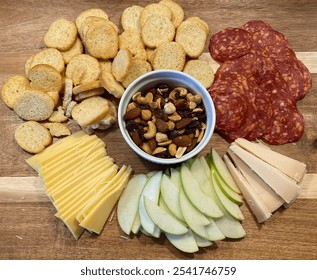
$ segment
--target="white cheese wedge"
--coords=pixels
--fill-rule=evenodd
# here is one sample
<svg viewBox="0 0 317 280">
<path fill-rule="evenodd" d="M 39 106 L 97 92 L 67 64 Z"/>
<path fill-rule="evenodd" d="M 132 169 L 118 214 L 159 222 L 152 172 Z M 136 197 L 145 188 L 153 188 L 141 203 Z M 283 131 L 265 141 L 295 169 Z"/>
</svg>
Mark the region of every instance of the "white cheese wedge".
<svg viewBox="0 0 317 280">
<path fill-rule="evenodd" d="M 304 163 L 276 152 L 256 143 L 254 143 L 242 138 L 235 139 L 235 141 L 239 146 L 253 154 L 264 161 L 277 168 L 285 174 L 293 179 L 298 182 L 302 179 L 306 172 L 306 166 Z"/>
<path fill-rule="evenodd" d="M 228 148 L 231 150 L 241 159 L 256 173 L 279 195 L 283 198 L 285 202 L 290 203 L 298 197 L 299 193 L 299 188 L 297 184 L 278 169 L 269 164 L 252 154 L 247 151 L 236 145 L 232 145 Z"/>
<path fill-rule="evenodd" d="M 227 155 L 224 155 L 224 160 L 228 168 L 228 169 L 235 181 L 238 185 L 246 201 L 256 218 L 259 223 L 263 223 L 264 222 L 271 217 L 271 213 L 264 203 L 261 198 L 258 194 L 245 179 L 241 174 L 235 167 Z"/>
<path fill-rule="evenodd" d="M 248 183 L 254 190 L 264 203 L 270 212 L 272 213 L 284 204 L 284 200 L 271 188 L 254 172 L 237 156 L 233 152 L 229 150 L 228 153 L 233 161 L 236 167 Z"/>
</svg>

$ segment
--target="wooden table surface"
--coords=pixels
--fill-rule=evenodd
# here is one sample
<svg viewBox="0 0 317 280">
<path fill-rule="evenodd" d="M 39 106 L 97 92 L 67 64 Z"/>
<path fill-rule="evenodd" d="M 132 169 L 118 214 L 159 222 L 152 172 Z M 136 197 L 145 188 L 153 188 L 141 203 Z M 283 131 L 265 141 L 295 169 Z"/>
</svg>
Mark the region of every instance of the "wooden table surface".
<svg viewBox="0 0 317 280">
<path fill-rule="evenodd" d="M 246 205 L 241 206 L 246 219 L 243 224 L 247 233 L 244 239 L 237 241 L 228 240 L 217 242 L 211 247 L 194 254 L 183 254 L 173 247 L 164 237 L 157 239 L 139 235 L 124 240 L 115 216 L 99 237 L 86 233 L 76 242 L 69 231 L 60 220 L 54 217 L 55 209 L 46 196 L 36 174 L 24 161 L 31 156 L 19 148 L 14 140 L 14 130 L 21 121 L 14 112 L 7 108 L 1 100 L 0 106 L 0 259 L 183 259 L 187 260 L 194 259 L 317 259 L 317 199 L 298 199 L 289 209 L 277 211 L 269 221 L 262 225 L 257 224 Z M 96 7 L 104 9 L 115 23 L 120 27 L 120 15 L 125 8 L 134 4 L 144 6 L 152 2 L 147 0 L 140 1 L 132 0 L 111 1 L 105 0 L 84 1 L 80 0 L 58 0 L 54 1 L 44 0 L 6 0 L 0 3 L 0 88 L 10 76 L 24 73 L 24 63 L 27 58 L 44 47 L 43 37 L 51 22 L 62 17 L 74 20 L 79 13 L 88 8 Z M 290 44 L 296 52 L 308 52 L 308 57 L 317 51 L 317 1 L 274 0 L 264 1 L 254 1 L 250 0 L 240 1 L 229 0 L 221 1 L 209 1 L 179 0 L 187 16 L 199 16 L 209 23 L 210 35 L 227 27 L 238 27 L 247 21 L 253 19 L 261 19 L 266 21 L 289 38 Z M 317 74 L 313 74 L 313 90 L 298 105 L 306 120 L 305 134 L 299 142 L 271 148 L 307 163 L 308 173 L 317 174 L 317 86 Z M 107 144 L 108 153 L 120 164 L 131 164 L 136 173 L 145 172 L 160 168 L 141 159 L 128 148 L 121 135 L 117 125 L 109 130 L 98 134 Z M 208 145 L 200 154 L 207 154 L 212 146 L 222 155 L 226 150 L 229 144 L 215 133 Z"/>
</svg>

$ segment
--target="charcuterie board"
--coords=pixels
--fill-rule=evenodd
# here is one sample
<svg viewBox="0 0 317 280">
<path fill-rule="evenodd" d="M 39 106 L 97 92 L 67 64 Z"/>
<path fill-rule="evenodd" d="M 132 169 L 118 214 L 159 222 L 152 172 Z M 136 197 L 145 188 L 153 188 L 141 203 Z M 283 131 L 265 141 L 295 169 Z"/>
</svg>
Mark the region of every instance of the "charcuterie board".
<svg viewBox="0 0 317 280">
<path fill-rule="evenodd" d="M 247 234 L 245 238 L 237 241 L 228 240 L 217 242 L 211 247 L 194 254 L 185 254 L 172 247 L 164 237 L 158 239 L 150 238 L 144 235 L 138 235 L 128 238 L 122 232 L 117 222 L 115 211 L 100 236 L 86 233 L 76 242 L 63 223 L 54 216 L 54 209 L 44 190 L 41 180 L 25 161 L 31 156 L 16 145 L 13 133 L 22 120 L 0 101 L 0 228 L 0 239 L 1 259 L 317 259 L 317 218 L 315 210 L 317 206 L 317 149 L 316 108 L 317 54 L 315 34 L 317 33 L 317 4 L 311 0 L 303 6 L 295 1 L 274 1 L 269 4 L 251 0 L 239 4 L 232 1 L 198 1 L 179 1 L 188 15 L 198 15 L 209 23 L 211 34 L 229 26 L 239 26 L 250 19 L 257 18 L 265 20 L 277 29 L 287 35 L 296 55 L 307 67 L 312 74 L 313 82 L 312 91 L 297 104 L 305 119 L 305 133 L 299 142 L 278 146 L 271 146 L 272 149 L 307 164 L 307 173 L 304 178 L 299 199 L 287 209 L 279 210 L 264 224 L 259 225 L 246 204 L 240 207 L 245 216 L 243 224 Z M 29 56 L 44 47 L 42 39 L 50 23 L 59 16 L 74 19 L 79 12 L 90 7 L 99 7 L 108 11 L 112 20 L 119 25 L 122 10 L 136 3 L 130 0 L 118 3 L 106 1 L 94 1 L 87 3 L 80 1 L 55 1 L 53 5 L 48 1 L 29 3 L 14 1 L 3 5 L 0 13 L 1 17 L 0 38 L 3 43 L 0 48 L 0 87 L 11 76 L 24 73 L 24 63 Z M 132 151 L 124 141 L 117 125 L 105 132 L 98 131 L 97 135 L 106 143 L 109 155 L 114 158 L 119 165 L 130 164 L 136 174 L 164 168 L 143 160 Z M 227 151 L 229 143 L 215 132 L 207 147 L 199 154 L 206 155 L 213 146 L 222 155 Z M 211 59 L 207 46 L 201 58 L 207 60 L 215 72 L 219 65 Z M 152 1 L 138 1 L 139 5 L 146 5 Z M 78 126 L 74 125 L 71 129 L 78 130 Z"/>
</svg>

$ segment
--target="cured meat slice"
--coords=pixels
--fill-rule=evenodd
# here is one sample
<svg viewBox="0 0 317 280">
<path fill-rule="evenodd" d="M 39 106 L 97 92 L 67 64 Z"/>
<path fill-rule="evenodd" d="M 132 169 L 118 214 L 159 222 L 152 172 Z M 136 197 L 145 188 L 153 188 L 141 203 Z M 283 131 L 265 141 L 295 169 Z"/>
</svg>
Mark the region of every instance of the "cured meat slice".
<svg viewBox="0 0 317 280">
<path fill-rule="evenodd" d="M 242 29 L 238 28 L 227 28 L 215 34 L 211 37 L 209 46 L 209 50 L 212 56 L 215 60 L 223 62 L 224 61 L 234 59 L 249 53 L 252 47 L 252 41 L 250 33 Z"/>
<path fill-rule="evenodd" d="M 267 54 L 271 57 L 275 57 L 283 55 L 288 48 L 288 40 L 285 35 L 275 30 L 261 30 L 263 31 L 258 31 L 252 34 L 253 47 L 263 54 Z"/>
<path fill-rule="evenodd" d="M 259 138 L 263 135 L 269 132 L 271 127 L 272 121 L 272 110 L 270 94 L 266 91 L 265 91 L 257 85 L 252 86 L 252 99 L 253 105 L 256 109 L 254 113 L 255 125 L 251 132 L 247 135 L 245 137 L 246 139 L 253 140 Z"/>
<path fill-rule="evenodd" d="M 245 118 L 248 107 L 248 105 L 244 97 L 240 92 L 238 88 L 221 85 L 219 85 L 209 90 L 212 97 L 216 112 L 216 129 L 218 130 L 227 131 L 234 130 L 241 126 Z"/>
<path fill-rule="evenodd" d="M 261 31 L 273 30 L 273 28 L 267 23 L 261 20 L 251 20 L 247 22 L 240 28 L 252 34 L 256 32 Z"/>
<path fill-rule="evenodd" d="M 273 113 L 273 119 L 272 126 L 270 132 L 261 137 L 270 144 L 279 145 L 297 141 L 300 139 L 303 134 L 304 130 L 304 118 L 290 99 L 273 99 L 272 103 Z"/>
</svg>

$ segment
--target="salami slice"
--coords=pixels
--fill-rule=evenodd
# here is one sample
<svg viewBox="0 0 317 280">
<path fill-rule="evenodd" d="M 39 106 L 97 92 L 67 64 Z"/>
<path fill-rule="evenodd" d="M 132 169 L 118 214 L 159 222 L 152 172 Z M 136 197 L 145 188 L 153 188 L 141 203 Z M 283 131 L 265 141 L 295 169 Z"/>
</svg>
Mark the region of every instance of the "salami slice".
<svg viewBox="0 0 317 280">
<path fill-rule="evenodd" d="M 264 52 L 270 56 L 270 57 L 274 57 L 283 55 L 288 48 L 288 40 L 285 35 L 275 30 L 261 30 L 263 31 L 258 31 L 252 34 L 253 47 L 261 52 L 261 53 Z"/>
<path fill-rule="evenodd" d="M 266 31 L 274 29 L 271 26 L 265 22 L 261 20 L 251 20 L 247 22 L 240 28 L 252 34 L 259 31 Z"/>
<path fill-rule="evenodd" d="M 249 140 L 253 140 L 262 137 L 262 135 L 267 134 L 270 130 L 272 123 L 272 111 L 271 98 L 269 93 L 263 90 L 260 86 L 256 85 L 255 84 L 252 88 L 252 95 L 251 93 L 253 105 L 256 109 L 254 113 L 255 125 L 253 129 L 249 134 L 244 137 Z"/>
<path fill-rule="evenodd" d="M 235 130 L 241 126 L 246 116 L 246 113 L 248 109 L 248 105 L 246 100 L 241 92 L 241 88 L 234 85 L 229 82 L 221 81 L 221 83 L 215 84 L 209 91 L 213 100 L 216 112 L 216 130 L 226 131 Z"/>
<path fill-rule="evenodd" d="M 297 141 L 300 139 L 304 132 L 304 120 L 303 116 L 296 107 L 290 99 L 275 99 L 272 101 L 273 115 L 272 114 L 273 120 L 271 129 L 269 133 L 265 134 L 262 138 L 270 144 L 279 145 Z"/>
<path fill-rule="evenodd" d="M 249 53 L 252 47 L 252 42 L 250 33 L 242 29 L 238 28 L 227 28 L 215 34 L 211 37 L 209 46 L 209 50 L 211 54 L 214 59 L 221 62 L 237 58 Z"/>
</svg>

